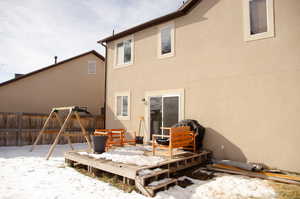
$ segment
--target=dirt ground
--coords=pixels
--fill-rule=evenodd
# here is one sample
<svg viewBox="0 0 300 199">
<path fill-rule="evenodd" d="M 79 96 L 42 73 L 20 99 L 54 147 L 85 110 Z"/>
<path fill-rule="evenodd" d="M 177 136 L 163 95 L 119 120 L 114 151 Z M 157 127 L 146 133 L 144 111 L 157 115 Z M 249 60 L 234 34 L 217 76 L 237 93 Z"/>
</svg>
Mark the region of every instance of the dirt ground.
<svg viewBox="0 0 300 199">
<path fill-rule="evenodd" d="M 275 182 L 271 181 L 269 181 L 270 186 L 271 185 L 278 195 L 278 199 L 300 199 L 300 187 L 299 185 L 295 185 L 280 183 Z"/>
</svg>

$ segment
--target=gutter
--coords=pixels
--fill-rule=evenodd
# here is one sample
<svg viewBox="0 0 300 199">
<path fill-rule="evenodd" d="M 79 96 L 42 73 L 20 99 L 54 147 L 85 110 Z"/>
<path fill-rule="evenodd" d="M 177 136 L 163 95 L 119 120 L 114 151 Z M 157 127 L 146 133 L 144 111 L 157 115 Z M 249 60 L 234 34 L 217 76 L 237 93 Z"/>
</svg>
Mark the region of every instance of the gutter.
<svg viewBox="0 0 300 199">
<path fill-rule="evenodd" d="M 104 127 L 102 128 L 106 129 L 106 122 L 107 108 L 107 104 L 106 106 L 107 102 L 106 100 L 107 96 L 107 54 L 108 56 L 107 49 L 107 45 L 103 43 L 105 42 L 97 42 L 100 43 L 105 49 L 105 76 L 104 91 Z"/>
</svg>

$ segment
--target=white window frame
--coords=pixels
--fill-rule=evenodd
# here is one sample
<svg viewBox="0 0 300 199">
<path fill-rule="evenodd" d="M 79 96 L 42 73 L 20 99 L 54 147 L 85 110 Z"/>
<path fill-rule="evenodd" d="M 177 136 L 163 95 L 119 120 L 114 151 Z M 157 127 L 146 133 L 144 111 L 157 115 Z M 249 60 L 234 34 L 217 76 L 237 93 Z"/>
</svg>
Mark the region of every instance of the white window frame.
<svg viewBox="0 0 300 199">
<path fill-rule="evenodd" d="M 162 58 L 173 57 L 175 54 L 175 24 L 173 21 L 166 24 L 161 25 L 159 26 L 157 35 L 158 39 L 158 48 L 157 50 L 158 58 Z M 161 49 L 162 49 L 161 42 L 161 33 L 163 29 L 167 29 L 165 28 L 171 28 L 171 52 L 166 54 L 162 54 Z"/>
<path fill-rule="evenodd" d="M 130 35 L 130 36 L 120 39 L 116 41 L 115 42 L 115 51 L 114 68 L 116 69 L 126 67 L 131 65 L 135 62 L 133 61 L 134 59 L 134 35 Z M 131 44 L 131 61 L 128 63 L 124 63 L 124 62 L 120 64 L 118 62 L 118 52 L 117 45 L 120 43 L 127 41 L 127 40 L 131 40 L 132 41 Z"/>
<path fill-rule="evenodd" d="M 250 1 L 252 0 L 241 0 L 243 1 L 244 19 L 244 40 L 246 41 L 250 41 L 267 38 L 274 37 L 274 5 L 273 0 L 266 0 L 267 14 L 267 32 L 255 34 L 252 35 L 251 33 L 250 14 Z"/>
<path fill-rule="evenodd" d="M 97 65 L 96 61 L 92 60 L 94 61 L 88 61 L 88 73 L 89 75 L 93 75 L 97 73 Z M 90 64 L 95 64 L 95 71 L 93 74 L 90 70 Z"/>
<path fill-rule="evenodd" d="M 130 120 L 131 104 L 131 100 L 130 91 L 125 91 L 123 92 L 119 92 L 115 93 L 115 99 L 114 97 L 115 103 L 115 120 Z M 127 106 L 128 115 L 126 116 L 118 116 L 117 113 L 117 97 L 119 97 L 120 96 L 127 96 L 128 98 L 128 108 Z M 123 103 L 122 104 L 123 106 Z"/>
</svg>

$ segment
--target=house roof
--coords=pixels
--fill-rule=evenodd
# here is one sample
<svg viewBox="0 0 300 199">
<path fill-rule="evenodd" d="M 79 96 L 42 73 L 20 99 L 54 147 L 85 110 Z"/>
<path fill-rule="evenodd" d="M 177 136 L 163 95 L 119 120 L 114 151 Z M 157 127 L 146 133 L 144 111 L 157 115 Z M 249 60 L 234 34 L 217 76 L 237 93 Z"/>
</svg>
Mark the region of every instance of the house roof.
<svg viewBox="0 0 300 199">
<path fill-rule="evenodd" d="M 19 77 L 6 81 L 2 83 L 0 83 L 0 87 L 8 84 L 19 80 L 22 79 L 27 78 L 25 77 L 31 76 L 35 74 L 49 69 L 52 68 L 56 67 L 62 64 L 73 60 L 78 58 L 82 57 L 91 53 L 93 54 L 102 60 L 105 61 L 105 58 L 100 54 L 94 50 L 92 50 L 84 53 L 70 58 L 57 63 L 40 69 L 23 75 Z"/>
<path fill-rule="evenodd" d="M 98 43 L 109 42 L 123 37 L 140 31 L 147 28 L 166 22 L 171 20 L 185 15 L 189 13 L 201 0 L 189 0 L 186 2 L 176 11 L 152 20 L 146 22 L 128 29 L 98 41 Z"/>
</svg>

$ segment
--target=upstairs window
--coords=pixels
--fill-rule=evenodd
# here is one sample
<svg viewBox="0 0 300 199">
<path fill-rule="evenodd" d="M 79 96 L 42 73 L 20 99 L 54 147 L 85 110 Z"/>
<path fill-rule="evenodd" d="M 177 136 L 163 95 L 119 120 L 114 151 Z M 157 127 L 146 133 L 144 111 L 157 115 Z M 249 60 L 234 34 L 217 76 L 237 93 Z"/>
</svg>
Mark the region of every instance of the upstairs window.
<svg viewBox="0 0 300 199">
<path fill-rule="evenodd" d="M 174 55 L 174 23 L 169 23 L 171 24 L 164 25 L 159 28 L 158 39 L 159 37 L 158 54 L 159 58 L 169 57 Z"/>
<path fill-rule="evenodd" d="M 249 2 L 250 14 L 250 34 L 252 35 L 266 32 L 268 31 L 267 22 L 267 9 L 266 0 L 252 0 Z"/>
<path fill-rule="evenodd" d="M 88 61 L 88 74 L 96 74 L 96 61 Z"/>
<path fill-rule="evenodd" d="M 129 120 L 130 118 L 129 109 L 130 111 L 130 93 L 128 92 L 124 92 L 120 93 L 117 93 L 115 96 L 115 101 L 116 105 L 115 112 L 116 118 L 120 120 Z"/>
<path fill-rule="evenodd" d="M 116 52 L 115 67 L 117 68 L 129 65 L 133 63 L 133 37 L 120 41 L 116 42 Z"/>
<path fill-rule="evenodd" d="M 161 32 L 161 53 L 162 55 L 166 54 L 171 53 L 171 45 L 172 47 L 171 40 L 171 29 L 169 26 L 168 28 L 162 29 Z"/>
<path fill-rule="evenodd" d="M 274 35 L 274 27 L 273 4 L 273 0 L 243 0 L 244 2 L 244 22 L 245 40 L 253 40 L 266 38 L 275 36 Z"/>
</svg>

